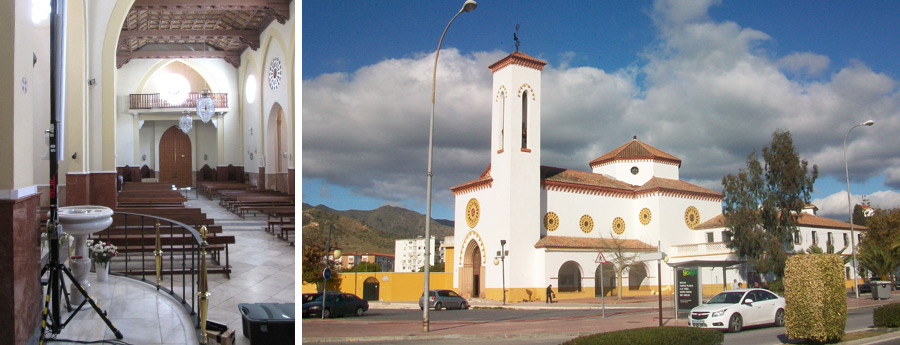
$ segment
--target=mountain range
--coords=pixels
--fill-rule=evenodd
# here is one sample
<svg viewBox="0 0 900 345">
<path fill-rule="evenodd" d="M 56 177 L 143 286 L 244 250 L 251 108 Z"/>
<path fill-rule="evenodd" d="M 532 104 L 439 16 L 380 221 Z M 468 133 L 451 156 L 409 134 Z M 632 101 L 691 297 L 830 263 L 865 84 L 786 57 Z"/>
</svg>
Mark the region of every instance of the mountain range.
<svg viewBox="0 0 900 345">
<path fill-rule="evenodd" d="M 302 231 L 303 241 L 323 241 L 328 239 L 328 225 L 332 228 L 332 242 L 338 246 L 344 253 L 357 252 L 375 252 L 389 254 L 394 254 L 394 240 L 401 239 L 423 237 L 425 216 L 418 212 L 395 206 L 383 206 L 373 210 L 336 210 L 324 205 L 313 206 L 303 202 L 302 207 Z M 444 220 L 432 219 L 430 234 L 440 241 L 446 236 L 453 236 L 454 222 L 450 220 Z"/>
</svg>

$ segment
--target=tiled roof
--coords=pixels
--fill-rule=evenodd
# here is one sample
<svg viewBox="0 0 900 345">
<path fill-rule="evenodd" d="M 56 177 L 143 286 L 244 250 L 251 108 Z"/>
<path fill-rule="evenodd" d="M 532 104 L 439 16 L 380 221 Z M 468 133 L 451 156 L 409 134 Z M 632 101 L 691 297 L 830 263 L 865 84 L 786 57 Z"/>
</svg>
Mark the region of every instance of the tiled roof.
<svg viewBox="0 0 900 345">
<path fill-rule="evenodd" d="M 509 55 L 489 66 L 493 74 L 507 65 L 518 65 L 535 69 L 541 71 L 547 62 L 537 59 L 517 50 Z"/>
<path fill-rule="evenodd" d="M 607 250 L 616 248 L 615 240 L 608 238 L 591 238 L 560 236 L 545 236 L 535 243 L 534 248 L 561 249 L 588 249 Z M 656 247 L 635 239 L 619 239 L 623 249 L 630 251 L 657 251 Z"/>
<path fill-rule="evenodd" d="M 806 213 L 800 213 L 800 216 L 798 220 L 798 226 L 820 228 L 835 229 L 850 230 L 850 223 L 839 221 Z M 725 218 L 724 214 L 721 214 L 696 226 L 693 230 L 705 230 L 725 227 Z M 868 230 L 867 227 L 859 225 L 854 225 L 854 230 Z"/>
<path fill-rule="evenodd" d="M 633 140 L 595 159 L 588 164 L 592 167 L 617 160 L 625 160 L 648 159 L 676 164 L 680 167 L 681 163 L 680 159 L 654 147 L 640 141 L 635 138 Z"/>
<path fill-rule="evenodd" d="M 456 186 L 451 187 L 450 189 L 455 195 L 466 192 L 488 188 L 492 185 L 493 180 L 490 174 L 491 168 L 490 164 L 479 177 L 474 180 L 466 182 Z"/>
<path fill-rule="evenodd" d="M 599 174 L 594 173 L 546 166 L 541 166 L 541 179 L 546 182 L 556 182 L 605 188 L 616 189 L 629 192 L 633 192 L 634 186 L 624 182 Z"/>
<path fill-rule="evenodd" d="M 678 180 L 654 177 L 634 191 L 639 194 L 642 193 L 658 191 L 663 192 L 681 192 L 709 198 L 718 199 L 722 199 L 722 194 L 718 192 L 701 187 L 684 181 Z"/>
</svg>

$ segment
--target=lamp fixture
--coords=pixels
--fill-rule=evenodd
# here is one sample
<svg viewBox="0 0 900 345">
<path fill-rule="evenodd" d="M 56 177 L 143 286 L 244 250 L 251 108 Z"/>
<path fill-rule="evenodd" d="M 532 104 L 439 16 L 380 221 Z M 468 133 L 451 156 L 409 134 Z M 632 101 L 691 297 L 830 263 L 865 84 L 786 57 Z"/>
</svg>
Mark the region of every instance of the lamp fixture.
<svg viewBox="0 0 900 345">
<path fill-rule="evenodd" d="M 185 112 L 182 116 L 179 121 L 179 128 L 186 134 L 190 131 L 193 125 L 192 124 L 193 120 L 190 115 Z"/>
</svg>

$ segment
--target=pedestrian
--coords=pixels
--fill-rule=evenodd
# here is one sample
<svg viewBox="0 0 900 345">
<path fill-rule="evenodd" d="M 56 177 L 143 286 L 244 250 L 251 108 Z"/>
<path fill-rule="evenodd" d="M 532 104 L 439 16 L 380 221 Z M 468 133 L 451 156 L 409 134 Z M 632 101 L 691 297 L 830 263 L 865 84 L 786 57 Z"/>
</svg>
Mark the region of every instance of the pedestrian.
<svg viewBox="0 0 900 345">
<path fill-rule="evenodd" d="M 754 288 L 759 288 L 759 286 L 758 282 L 754 282 L 753 285 Z"/>
<path fill-rule="evenodd" d="M 732 288 L 734 289 L 738 289 L 740 288 L 740 284 L 735 278 L 734 281 L 732 285 Z"/>
<path fill-rule="evenodd" d="M 552 288 L 552 284 L 549 284 L 546 290 L 546 299 L 545 303 L 553 303 L 552 298 L 553 293 Z"/>
</svg>

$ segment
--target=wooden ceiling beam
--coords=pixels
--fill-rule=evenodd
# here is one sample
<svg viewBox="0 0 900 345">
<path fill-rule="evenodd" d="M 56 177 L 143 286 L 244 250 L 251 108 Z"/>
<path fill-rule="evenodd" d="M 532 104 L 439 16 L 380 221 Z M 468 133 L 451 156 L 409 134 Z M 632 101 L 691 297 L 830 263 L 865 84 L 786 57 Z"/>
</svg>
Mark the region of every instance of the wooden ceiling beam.
<svg viewBox="0 0 900 345">
<path fill-rule="evenodd" d="M 130 39 L 146 39 L 150 40 L 157 39 L 181 39 L 188 40 L 209 38 L 212 39 L 228 39 L 232 40 L 237 39 L 248 46 L 253 50 L 257 50 L 260 45 L 260 33 L 256 30 L 212 30 L 208 31 L 198 30 L 176 29 L 155 29 L 151 30 L 125 30 L 121 32 L 119 39 L 120 45 Z"/>
<path fill-rule="evenodd" d="M 120 68 L 132 59 L 174 59 L 179 58 L 183 59 L 190 58 L 220 58 L 224 59 L 230 63 L 236 68 L 240 66 L 240 51 L 191 51 L 185 50 L 181 51 L 155 50 L 140 50 L 131 52 L 125 51 L 121 51 L 117 52 L 117 68 Z"/>
<path fill-rule="evenodd" d="M 168 8 L 192 10 L 197 9 L 243 10 L 254 9 L 261 9 L 265 7 L 269 7 L 281 11 L 287 11 L 292 0 L 135 0 L 132 9 L 144 10 L 151 9 L 164 9 Z"/>
</svg>

